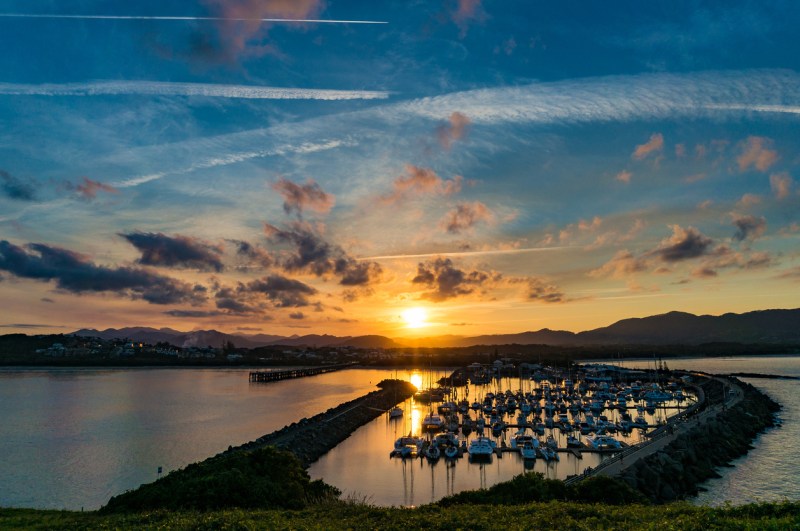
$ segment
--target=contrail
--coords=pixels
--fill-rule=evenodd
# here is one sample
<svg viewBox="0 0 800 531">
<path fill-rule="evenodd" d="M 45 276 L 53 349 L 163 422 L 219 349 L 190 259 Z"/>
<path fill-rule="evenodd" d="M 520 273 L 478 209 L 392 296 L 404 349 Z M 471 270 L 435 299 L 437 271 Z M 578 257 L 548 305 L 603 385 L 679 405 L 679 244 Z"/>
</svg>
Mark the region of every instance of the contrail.
<svg viewBox="0 0 800 531">
<path fill-rule="evenodd" d="M 292 23 L 337 24 L 388 24 L 388 21 L 348 20 L 312 19 L 285 19 L 263 18 L 238 18 L 216 17 L 182 16 L 156 16 L 134 15 L 81 15 L 59 14 L 35 14 L 13 13 L 0 13 L 0 18 L 28 18 L 51 19 L 76 19 L 99 20 L 151 20 L 174 21 L 218 21 L 251 22 Z"/>
<path fill-rule="evenodd" d="M 0 83 L 0 95 L 45 96 L 83 96 L 128 95 L 181 96 L 193 96 L 250 99 L 303 99 L 326 100 L 384 99 L 390 95 L 387 91 L 317 89 L 268 87 L 263 86 L 170 82 L 140 81 L 96 81 L 85 83 L 45 84 L 40 85 Z"/>
<path fill-rule="evenodd" d="M 416 259 L 418 258 L 449 257 L 458 257 L 488 255 L 519 254 L 533 252 L 539 252 L 561 250 L 571 248 L 570 246 L 555 246 L 551 247 L 525 248 L 516 249 L 476 251 L 452 252 L 443 252 L 418 254 L 390 255 L 363 257 L 355 258 L 359 261 L 374 260 Z"/>
</svg>

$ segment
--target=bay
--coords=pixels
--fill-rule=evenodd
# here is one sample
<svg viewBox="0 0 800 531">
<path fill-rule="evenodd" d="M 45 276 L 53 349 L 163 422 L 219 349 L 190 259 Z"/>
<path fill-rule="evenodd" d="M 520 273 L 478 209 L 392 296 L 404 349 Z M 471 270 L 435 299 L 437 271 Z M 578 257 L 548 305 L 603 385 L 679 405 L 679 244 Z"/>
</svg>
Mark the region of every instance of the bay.
<svg viewBox="0 0 800 531">
<path fill-rule="evenodd" d="M 159 465 L 165 473 L 255 438 L 369 392 L 382 379 L 396 376 L 393 370 L 355 369 L 301 379 L 264 384 L 250 384 L 246 369 L 0 369 L 0 500 L 0 506 L 69 509 L 97 509 L 115 494 L 156 479 Z M 444 461 L 430 466 L 426 461 L 390 459 L 388 455 L 394 440 L 428 410 L 409 401 L 405 404 L 408 420 L 390 421 L 386 414 L 361 428 L 310 468 L 310 474 L 336 485 L 348 496 L 382 505 L 416 506 L 462 490 L 489 486 L 527 470 L 517 455 L 506 455 L 487 464 L 473 464 L 464 458 L 449 468 Z M 747 380 L 783 403 L 783 427 L 761 434 L 753 451 L 736 463 L 736 468 L 722 470 L 722 479 L 707 482 L 696 503 L 742 503 L 755 500 L 800 499 L 800 465 L 785 457 L 800 436 L 800 400 L 795 380 Z M 670 367 L 718 372 L 761 372 L 800 376 L 800 357 L 745 358 L 667 360 Z M 548 465 L 538 459 L 532 469 L 549 477 L 562 478 L 599 463 L 600 456 L 585 456 L 582 462 L 563 455 L 560 463 Z M 399 377 L 419 382 L 422 372 L 400 371 Z M 628 361 L 623 365 L 647 367 L 648 361 Z M 516 390 L 516 380 L 503 385 Z"/>
</svg>

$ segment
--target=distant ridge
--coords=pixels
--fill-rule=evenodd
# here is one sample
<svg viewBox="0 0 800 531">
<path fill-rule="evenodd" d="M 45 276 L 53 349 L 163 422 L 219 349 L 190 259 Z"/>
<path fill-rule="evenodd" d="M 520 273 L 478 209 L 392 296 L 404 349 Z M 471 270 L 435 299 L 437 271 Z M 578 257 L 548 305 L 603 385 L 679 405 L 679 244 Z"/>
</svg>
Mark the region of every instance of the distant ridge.
<svg viewBox="0 0 800 531">
<path fill-rule="evenodd" d="M 460 347 L 516 344 L 523 345 L 537 344 L 559 346 L 630 344 L 649 345 L 694 345 L 719 342 L 780 344 L 785 343 L 800 343 L 800 309 L 778 310 L 750 311 L 742 314 L 727 313 L 720 316 L 700 315 L 676 311 L 647 317 L 623 319 L 609 326 L 577 333 L 544 329 L 513 334 L 486 335 L 467 337 L 450 335 L 421 338 L 390 338 L 378 335 L 340 336 L 313 334 L 287 337 L 267 334 L 247 335 L 232 335 L 213 330 L 183 332 L 168 328 L 135 327 L 103 330 L 82 329 L 72 335 L 99 337 L 105 339 L 129 339 L 133 341 L 149 343 L 167 342 L 180 347 L 197 346 L 220 346 L 229 341 L 238 347 L 252 348 L 264 346 L 321 347 L 393 348 L 434 347 Z"/>
</svg>

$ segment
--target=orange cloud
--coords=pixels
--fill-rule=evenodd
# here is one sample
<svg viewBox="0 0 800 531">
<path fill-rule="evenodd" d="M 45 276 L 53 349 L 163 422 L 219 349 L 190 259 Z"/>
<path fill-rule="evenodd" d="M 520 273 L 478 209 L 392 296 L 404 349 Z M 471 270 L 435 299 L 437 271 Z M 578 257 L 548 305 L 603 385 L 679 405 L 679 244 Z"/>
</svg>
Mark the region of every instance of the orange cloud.
<svg viewBox="0 0 800 531">
<path fill-rule="evenodd" d="M 389 195 L 382 196 L 382 200 L 387 203 L 396 203 L 411 197 L 418 197 L 426 195 L 453 195 L 461 190 L 463 177 L 457 175 L 452 179 L 443 179 L 430 169 L 407 164 L 405 167 L 406 175 L 396 178 L 393 184 L 393 190 Z"/>
<path fill-rule="evenodd" d="M 455 141 L 464 138 L 471 123 L 470 119 L 464 114 L 456 111 L 450 115 L 448 124 L 437 127 L 437 137 L 440 143 L 445 149 L 449 149 Z"/>
<path fill-rule="evenodd" d="M 761 203 L 761 197 L 757 195 L 749 193 L 745 193 L 737 203 L 737 206 L 745 208 Z"/>
<path fill-rule="evenodd" d="M 790 195 L 793 181 L 788 172 L 782 172 L 780 173 L 770 175 L 770 183 L 771 187 L 777 199 L 784 199 Z"/>
<path fill-rule="evenodd" d="M 631 178 L 633 174 L 629 171 L 627 170 L 623 170 L 615 176 L 615 179 L 621 182 L 628 183 L 630 183 Z"/>
<path fill-rule="evenodd" d="M 217 61 L 228 61 L 244 53 L 257 56 L 278 52 L 274 46 L 264 43 L 253 45 L 252 42 L 264 39 L 269 25 L 258 20 L 264 18 L 309 19 L 318 18 L 325 7 L 325 0 L 203 0 L 214 9 L 216 15 L 229 20 L 217 21 L 218 42 L 211 42 L 206 39 L 197 45 L 195 51 Z M 251 19 L 249 20 L 231 20 L 233 19 Z"/>
<path fill-rule="evenodd" d="M 452 19 L 461 30 L 460 34 L 463 38 L 465 36 L 469 25 L 473 21 L 479 21 L 485 19 L 485 14 L 482 9 L 481 4 L 481 0 L 457 0 L 457 8 L 451 15 Z"/>
<path fill-rule="evenodd" d="M 664 142 L 663 135 L 660 133 L 653 133 L 646 144 L 637 145 L 632 157 L 634 160 L 641 160 L 653 153 L 659 152 L 663 150 Z"/>
<path fill-rule="evenodd" d="M 742 152 L 737 160 L 740 171 L 745 171 L 751 167 L 763 172 L 769 169 L 778 160 L 778 152 L 772 149 L 772 140 L 765 137 L 750 136 L 741 144 Z"/>
<path fill-rule="evenodd" d="M 83 177 L 83 182 L 77 185 L 75 189 L 80 195 L 86 199 L 94 199 L 99 191 L 103 191 L 109 193 L 119 193 L 119 190 L 110 185 L 89 179 L 87 177 Z"/>
</svg>

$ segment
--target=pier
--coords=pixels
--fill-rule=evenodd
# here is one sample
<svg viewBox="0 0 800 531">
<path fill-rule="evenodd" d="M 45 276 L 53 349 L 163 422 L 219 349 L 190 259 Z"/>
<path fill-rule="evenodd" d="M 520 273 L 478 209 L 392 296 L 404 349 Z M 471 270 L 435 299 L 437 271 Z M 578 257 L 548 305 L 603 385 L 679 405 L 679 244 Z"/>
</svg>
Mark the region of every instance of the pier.
<svg viewBox="0 0 800 531">
<path fill-rule="evenodd" d="M 273 371 L 254 371 L 249 373 L 249 381 L 252 383 L 267 383 L 284 380 L 300 378 L 333 372 L 353 367 L 358 363 L 347 363 L 345 364 L 330 365 L 315 367 L 311 367 Z"/>
</svg>

